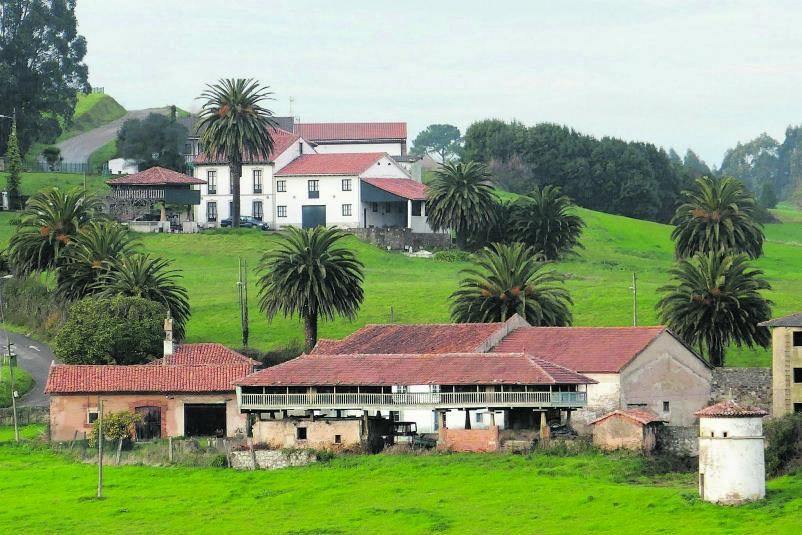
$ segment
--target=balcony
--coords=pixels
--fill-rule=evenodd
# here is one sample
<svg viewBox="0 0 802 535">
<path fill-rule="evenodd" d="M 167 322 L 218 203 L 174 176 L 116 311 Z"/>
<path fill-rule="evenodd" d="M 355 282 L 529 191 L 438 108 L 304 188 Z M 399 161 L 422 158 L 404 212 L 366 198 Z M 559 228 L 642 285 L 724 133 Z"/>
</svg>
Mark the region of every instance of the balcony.
<svg viewBox="0 0 802 535">
<path fill-rule="evenodd" d="M 274 410 L 278 409 L 297 410 L 320 409 L 364 410 L 433 409 L 482 408 L 490 407 L 503 408 L 525 407 L 532 408 L 584 408 L 587 403 L 586 392 L 514 392 L 396 393 L 385 394 L 359 393 L 320 393 L 276 394 L 244 393 L 238 388 L 238 399 L 241 410 Z"/>
</svg>

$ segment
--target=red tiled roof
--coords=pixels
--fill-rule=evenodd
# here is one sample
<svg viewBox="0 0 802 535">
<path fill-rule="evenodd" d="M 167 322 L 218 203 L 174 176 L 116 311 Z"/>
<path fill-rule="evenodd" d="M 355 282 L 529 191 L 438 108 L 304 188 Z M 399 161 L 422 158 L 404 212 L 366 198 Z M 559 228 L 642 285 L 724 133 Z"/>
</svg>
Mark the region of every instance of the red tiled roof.
<svg viewBox="0 0 802 535">
<path fill-rule="evenodd" d="M 667 330 L 663 327 L 524 327 L 513 331 L 496 346 L 492 351 L 505 352 L 525 351 L 582 373 L 617 373 L 640 353 L 658 336 Z"/>
<path fill-rule="evenodd" d="M 377 140 L 407 140 L 407 127 L 405 122 L 385 123 L 295 123 L 294 132 L 313 142 L 338 141 Z"/>
<path fill-rule="evenodd" d="M 367 325 L 340 341 L 321 340 L 311 353 L 318 354 L 346 354 L 365 353 L 383 354 L 406 353 L 435 353 L 474 352 L 491 336 L 505 328 L 503 323 L 469 324 L 401 324 Z"/>
<path fill-rule="evenodd" d="M 403 198 L 413 200 L 426 200 L 425 185 L 412 179 L 392 178 L 362 178 L 361 180 L 375 187 Z"/>
<path fill-rule="evenodd" d="M 666 421 L 657 416 L 654 412 L 643 409 L 631 409 L 627 410 L 615 410 L 600 417 L 590 423 L 591 425 L 602 421 L 613 416 L 619 415 L 633 420 L 644 425 L 656 422 L 663 422 Z"/>
<path fill-rule="evenodd" d="M 733 400 L 728 400 L 707 407 L 695 413 L 697 416 L 706 417 L 762 417 L 768 415 L 767 411 L 759 407 L 739 404 Z"/>
<path fill-rule="evenodd" d="M 364 172 L 386 154 L 383 153 L 333 153 L 329 154 L 308 154 L 300 156 L 281 169 L 275 176 L 300 175 L 358 175 Z"/>
<path fill-rule="evenodd" d="M 253 368 L 249 365 L 202 366 L 150 365 L 133 365 L 129 366 L 107 365 L 55 365 L 50 368 L 45 392 L 51 394 L 84 393 L 161 392 L 234 392 L 233 383 L 244 378 Z"/>
<path fill-rule="evenodd" d="M 183 344 L 176 347 L 173 354 L 166 358 L 166 364 L 170 365 L 189 366 L 218 365 L 242 365 L 259 366 L 261 363 L 246 356 L 236 352 L 221 344 L 217 343 L 195 343 L 191 344 Z M 149 365 L 164 365 L 164 359 L 159 359 L 148 364 Z"/>
<path fill-rule="evenodd" d="M 536 357 L 522 353 L 439 353 L 435 354 L 391 354 L 305 355 L 270 368 L 259 371 L 239 381 L 238 385 L 259 386 L 277 385 L 296 386 L 333 385 L 372 385 L 376 386 L 437 384 L 442 385 L 504 384 L 589 384 L 595 381 L 566 368 Z"/>
<path fill-rule="evenodd" d="M 273 129 L 271 132 L 274 146 L 266 161 L 263 157 L 254 158 L 249 154 L 244 159 L 244 163 L 265 163 L 273 161 L 296 142 L 300 139 L 300 136 L 291 133 L 281 129 Z M 219 155 L 214 158 L 210 158 L 206 153 L 200 153 L 194 157 L 193 163 L 197 165 L 210 164 L 228 164 L 227 160 Z"/>
<path fill-rule="evenodd" d="M 107 181 L 108 185 L 186 185 L 205 184 L 206 181 L 171 170 L 160 167 L 153 167 L 143 171 L 113 179 Z"/>
</svg>

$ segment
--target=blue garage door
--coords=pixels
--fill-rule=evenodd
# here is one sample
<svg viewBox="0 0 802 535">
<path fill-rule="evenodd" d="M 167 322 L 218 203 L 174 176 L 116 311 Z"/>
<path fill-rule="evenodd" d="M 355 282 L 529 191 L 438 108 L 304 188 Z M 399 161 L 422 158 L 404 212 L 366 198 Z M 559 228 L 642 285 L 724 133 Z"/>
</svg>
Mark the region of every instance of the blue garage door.
<svg viewBox="0 0 802 535">
<path fill-rule="evenodd" d="M 302 228 L 313 228 L 319 226 L 326 226 L 326 205 L 306 205 L 302 207 Z"/>
</svg>

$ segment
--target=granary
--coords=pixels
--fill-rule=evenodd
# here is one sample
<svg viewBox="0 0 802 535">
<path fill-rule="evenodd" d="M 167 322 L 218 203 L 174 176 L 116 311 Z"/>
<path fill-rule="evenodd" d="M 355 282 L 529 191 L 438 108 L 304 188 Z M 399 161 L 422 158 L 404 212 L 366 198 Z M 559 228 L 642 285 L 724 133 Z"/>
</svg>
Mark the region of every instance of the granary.
<svg viewBox="0 0 802 535">
<path fill-rule="evenodd" d="M 663 422 L 654 412 L 644 409 L 630 409 L 628 410 L 616 410 L 601 417 L 591 422 L 594 445 L 605 450 L 626 449 L 650 452 L 657 446 L 657 432 Z"/>
<path fill-rule="evenodd" d="M 547 437 L 546 420 L 585 406 L 586 386 L 594 381 L 566 368 L 525 353 L 451 353 L 412 354 L 309 354 L 255 373 L 237 382 L 237 394 L 241 411 L 258 415 L 253 428 L 253 440 L 279 447 L 343 447 L 360 445 L 375 450 L 410 432 L 410 423 L 399 420 L 402 411 L 425 411 L 438 417 L 438 444 L 455 450 L 470 451 L 492 451 L 498 449 L 505 439 Z M 487 414 L 490 419 L 484 429 L 471 429 L 471 414 L 477 411 Z M 463 429 L 450 429 L 445 416 L 449 412 L 462 415 Z M 501 434 L 495 422 L 495 414 L 504 415 L 506 434 Z"/>
<path fill-rule="evenodd" d="M 729 400 L 708 407 L 696 413 L 699 417 L 699 492 L 702 499 L 711 502 L 729 505 L 734 505 L 765 498 L 765 476 L 764 443 L 762 419 L 769 413 L 762 408 L 745 405 Z"/>
<path fill-rule="evenodd" d="M 772 417 L 780 417 L 792 413 L 802 413 L 802 312 L 760 323 L 760 326 L 772 328 Z"/>
<path fill-rule="evenodd" d="M 90 432 L 93 423 L 98 417 L 99 400 L 103 400 L 104 413 L 129 411 L 142 415 L 142 421 L 135 426 L 135 439 L 140 440 L 178 436 L 234 436 L 246 434 L 246 418 L 237 408 L 234 383 L 252 373 L 259 363 L 231 350 L 220 344 L 204 343 L 179 345 L 173 352 L 172 342 L 166 341 L 164 358 L 145 365 L 71 365 L 55 364 L 50 368 L 45 392 L 50 395 L 50 428 L 51 440 L 64 441 L 82 437 Z"/>
</svg>

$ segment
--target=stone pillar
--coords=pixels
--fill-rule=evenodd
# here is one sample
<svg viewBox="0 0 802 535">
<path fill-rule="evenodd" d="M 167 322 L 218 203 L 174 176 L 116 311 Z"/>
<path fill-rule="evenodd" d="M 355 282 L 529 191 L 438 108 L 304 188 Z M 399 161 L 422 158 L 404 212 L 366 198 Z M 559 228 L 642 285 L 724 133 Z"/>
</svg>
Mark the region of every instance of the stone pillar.
<svg viewBox="0 0 802 535">
<path fill-rule="evenodd" d="M 490 411 L 489 413 L 490 417 L 490 421 L 489 423 L 490 427 L 494 427 L 496 426 L 495 417 L 495 413 L 494 411 Z"/>
<path fill-rule="evenodd" d="M 545 441 L 550 439 L 550 430 L 547 423 L 546 416 L 546 411 L 540 411 L 540 439 Z"/>
<path fill-rule="evenodd" d="M 464 428 L 467 429 L 471 429 L 470 412 L 468 409 L 465 409 L 465 421 Z"/>
<path fill-rule="evenodd" d="M 407 223 L 406 227 L 411 229 L 412 227 L 412 223 L 411 219 L 412 215 L 412 202 L 411 200 L 407 200 Z"/>
</svg>

